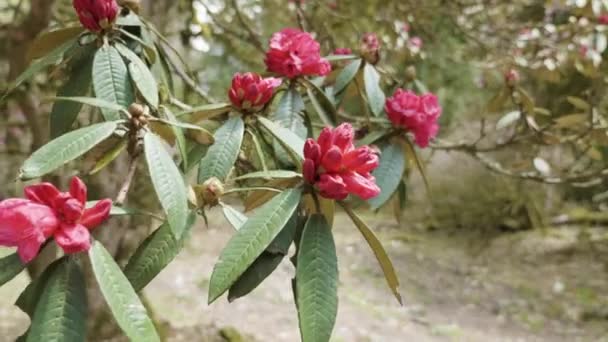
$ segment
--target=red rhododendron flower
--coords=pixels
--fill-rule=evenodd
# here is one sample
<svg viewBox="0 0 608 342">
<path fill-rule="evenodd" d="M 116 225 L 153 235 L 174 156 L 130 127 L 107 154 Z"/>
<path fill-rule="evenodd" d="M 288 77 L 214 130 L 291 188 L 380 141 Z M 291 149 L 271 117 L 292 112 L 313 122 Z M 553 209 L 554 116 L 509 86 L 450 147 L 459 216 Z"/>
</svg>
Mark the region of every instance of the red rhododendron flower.
<svg viewBox="0 0 608 342">
<path fill-rule="evenodd" d="M 354 142 L 354 130 L 349 123 L 344 123 L 334 129 L 325 127 L 316 142 L 314 139 L 307 139 L 304 148 L 303 176 L 308 183 L 316 185 L 320 192 L 321 196 L 332 199 L 343 200 L 350 194 L 354 194 L 365 200 L 375 197 L 381 192 L 371 173 L 379 164 L 378 155 L 366 145 L 355 149 Z"/>
<path fill-rule="evenodd" d="M 269 102 L 272 97 L 274 89 L 279 86 L 283 82 L 277 78 L 263 78 L 259 75 L 255 73 L 248 73 L 240 74 L 238 73 L 233 76 L 231 89 L 230 89 L 228 94 L 231 101 L 234 106 L 240 109 L 248 111 L 258 111 L 264 107 Z"/>
<path fill-rule="evenodd" d="M 81 24 L 87 29 L 94 32 L 98 32 L 107 27 L 112 23 L 113 23 L 118 13 L 118 5 L 115 0 L 73 0 L 73 5 L 79 17 Z"/>
<path fill-rule="evenodd" d="M 599 16 L 598 17 L 598 23 L 602 25 L 608 25 L 608 14 L 603 14 Z"/>
<path fill-rule="evenodd" d="M 318 75 L 323 76 L 328 74 L 331 70 L 331 64 L 320 56 L 320 45 L 309 33 L 291 28 L 286 28 L 279 32 L 273 34 L 270 40 L 269 49 L 266 54 L 265 61 L 268 70 L 288 78 L 294 78 L 300 76 L 314 76 Z"/>
<path fill-rule="evenodd" d="M 68 254 L 86 251 L 90 248 L 90 230 L 98 226 L 108 218 L 112 204 L 110 199 L 101 200 L 93 207 L 85 209 L 87 197 L 87 187 L 78 177 L 74 177 L 71 182 L 69 192 L 61 192 L 53 185 L 49 183 L 43 183 L 25 188 L 25 199 L 8 199 L 0 202 L 0 246 L 17 247 L 19 256 L 24 263 L 30 262 L 36 257 L 43 243 L 53 235 L 57 244 Z"/>
<path fill-rule="evenodd" d="M 350 55 L 352 54 L 352 50 L 349 48 L 336 48 L 333 53 L 335 55 Z"/>
<path fill-rule="evenodd" d="M 439 128 L 437 121 L 441 114 L 442 110 L 437 98 L 434 94 L 427 94 L 419 96 L 410 91 L 406 91 L 401 89 L 397 89 L 393 96 L 387 99 L 385 106 L 388 117 L 394 126 L 408 130 L 414 134 L 416 144 L 423 148 L 428 146 L 430 140 L 437 135 Z"/>
</svg>

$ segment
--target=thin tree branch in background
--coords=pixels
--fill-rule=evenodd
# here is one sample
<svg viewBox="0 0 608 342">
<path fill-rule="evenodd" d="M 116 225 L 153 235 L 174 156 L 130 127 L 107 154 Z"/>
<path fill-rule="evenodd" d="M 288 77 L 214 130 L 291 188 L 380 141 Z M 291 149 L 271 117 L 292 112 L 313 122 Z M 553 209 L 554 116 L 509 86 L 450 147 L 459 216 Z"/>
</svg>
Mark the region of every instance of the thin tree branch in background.
<svg viewBox="0 0 608 342">
<path fill-rule="evenodd" d="M 263 53 L 266 53 L 260 37 L 245 20 L 240 10 L 236 0 L 232 0 L 232 5 L 236 14 L 237 19 L 244 28 L 248 33 L 251 40 L 251 44 L 257 49 Z"/>
</svg>

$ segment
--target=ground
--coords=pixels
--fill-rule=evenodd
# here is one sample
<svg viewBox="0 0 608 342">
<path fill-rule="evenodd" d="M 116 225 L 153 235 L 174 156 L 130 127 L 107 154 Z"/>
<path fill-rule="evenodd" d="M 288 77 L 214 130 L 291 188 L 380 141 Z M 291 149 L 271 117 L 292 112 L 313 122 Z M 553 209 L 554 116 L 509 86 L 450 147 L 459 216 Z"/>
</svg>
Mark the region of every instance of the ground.
<svg viewBox="0 0 608 342">
<path fill-rule="evenodd" d="M 536 231 L 503 234 L 490 240 L 461 230 L 421 231 L 404 224 L 400 227 L 387 217 L 367 215 L 366 218 L 384 243 L 400 275 L 404 305 L 400 306 L 385 285 L 383 276 L 369 247 L 345 216 L 339 214 L 334 227 L 340 268 L 340 307 L 332 341 L 608 341 L 607 276 L 604 266 L 606 251 L 602 249 L 605 233 L 600 229 L 579 230 L 565 227 L 546 232 Z M 249 296 L 229 304 L 224 298 L 209 306 L 206 302 L 209 277 L 221 248 L 233 233 L 217 212 L 212 212 L 210 227 L 199 225 L 185 250 L 147 289 L 146 293 L 158 317 L 170 326 L 170 341 L 199 341 L 202 331 L 214 330 L 225 336 L 236 335 L 230 341 L 298 341 L 297 319 L 290 284 L 294 271 L 290 263 L 285 260 L 273 275 Z M 27 327 L 28 319 L 11 305 L 28 280 L 23 275 L 0 289 L 0 341 L 11 341 Z"/>
</svg>

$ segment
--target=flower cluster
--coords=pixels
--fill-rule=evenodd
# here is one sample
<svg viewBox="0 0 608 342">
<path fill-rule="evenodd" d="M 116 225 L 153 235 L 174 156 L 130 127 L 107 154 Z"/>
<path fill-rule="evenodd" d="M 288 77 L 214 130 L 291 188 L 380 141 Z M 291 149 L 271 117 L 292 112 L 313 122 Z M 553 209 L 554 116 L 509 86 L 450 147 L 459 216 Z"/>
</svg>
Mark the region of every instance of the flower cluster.
<svg viewBox="0 0 608 342">
<path fill-rule="evenodd" d="M 331 70 L 331 64 L 320 56 L 320 45 L 309 33 L 291 28 L 287 28 L 273 34 L 269 43 L 269 49 L 266 54 L 265 61 L 268 71 L 275 73 L 288 78 L 295 78 L 299 76 L 323 76 L 328 74 Z"/>
<path fill-rule="evenodd" d="M 255 112 L 261 110 L 271 99 L 275 88 L 281 85 L 282 81 L 280 79 L 271 77 L 269 78 L 262 78 L 259 74 L 249 72 L 242 74 L 236 73 L 232 80 L 232 85 L 228 93 L 230 99 L 233 105 L 239 109 L 246 111 Z"/>
<path fill-rule="evenodd" d="M 430 140 L 437 135 L 439 128 L 437 121 L 441 114 L 442 110 L 437 98 L 434 94 L 426 94 L 419 96 L 412 92 L 401 89 L 397 89 L 393 96 L 387 99 L 385 106 L 385 110 L 390 120 L 395 127 L 406 129 L 414 134 L 416 144 L 423 148 L 428 146 Z"/>
<path fill-rule="evenodd" d="M 371 173 L 379 164 L 379 159 L 377 155 L 370 147 L 366 146 L 355 148 L 354 143 L 354 132 L 352 126 L 346 122 L 333 129 L 325 127 L 317 140 L 311 139 L 307 140 L 304 147 L 304 156 L 303 171 L 304 177 L 307 182 L 316 186 L 323 197 L 331 199 L 342 200 L 352 193 L 365 200 L 375 197 L 381 192 Z"/>
<path fill-rule="evenodd" d="M 379 55 L 380 47 L 380 42 L 376 34 L 372 33 L 365 33 L 362 37 L 360 46 L 361 54 L 366 61 L 371 64 L 375 64 L 379 62 L 380 58 L 380 53 Z"/>
<path fill-rule="evenodd" d="M 110 26 L 114 21 L 118 13 L 118 5 L 115 0 L 73 0 L 73 5 L 79 17 L 81 24 L 87 29 L 93 32 L 98 32 Z"/>
<path fill-rule="evenodd" d="M 102 223 L 108 218 L 112 205 L 112 200 L 106 199 L 98 202 L 93 207 L 86 209 L 87 191 L 86 185 L 78 178 L 74 177 L 71 181 L 69 192 L 61 192 L 53 185 L 49 183 L 43 183 L 25 188 L 25 199 L 17 198 L 6 199 L 0 203 L 0 246 L 17 247 L 17 251 L 23 263 L 28 263 L 37 256 L 43 243 L 52 236 L 66 254 L 82 252 L 90 249 L 90 235 L 89 231 Z"/>
</svg>

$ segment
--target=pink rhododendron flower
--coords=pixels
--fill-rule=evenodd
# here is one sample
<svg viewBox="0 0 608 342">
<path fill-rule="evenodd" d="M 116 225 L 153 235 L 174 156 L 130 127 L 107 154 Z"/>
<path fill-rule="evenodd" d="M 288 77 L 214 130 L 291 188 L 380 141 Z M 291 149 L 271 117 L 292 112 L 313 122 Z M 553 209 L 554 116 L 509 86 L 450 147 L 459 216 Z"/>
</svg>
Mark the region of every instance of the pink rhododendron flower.
<svg viewBox="0 0 608 342">
<path fill-rule="evenodd" d="M 74 177 L 71 182 L 69 192 L 61 192 L 53 185 L 49 183 L 43 183 L 25 188 L 25 199 L 8 199 L 0 202 L 0 246 L 17 247 L 17 251 L 23 263 L 28 263 L 36 257 L 43 243 L 53 235 L 57 244 L 68 254 L 86 251 L 90 248 L 90 235 L 89 231 L 102 223 L 109 217 L 112 201 L 108 199 L 100 201 L 93 207 L 85 209 L 87 197 L 87 187 L 78 177 Z"/>
<path fill-rule="evenodd" d="M 275 88 L 279 86 L 283 82 L 277 78 L 263 78 L 259 75 L 255 73 L 246 73 L 242 74 L 236 73 L 232 80 L 232 85 L 228 94 L 233 105 L 238 108 L 247 111 L 253 111 L 253 112 L 261 110 L 271 99 Z"/>
<path fill-rule="evenodd" d="M 362 36 L 360 50 L 361 50 L 361 54 L 367 62 L 371 64 L 375 64 L 379 62 L 380 58 L 379 52 L 380 48 L 380 41 L 375 33 L 366 33 Z"/>
<path fill-rule="evenodd" d="M 519 72 L 515 69 L 510 69 L 505 73 L 504 78 L 505 76 L 505 82 L 510 86 L 514 86 L 518 84 L 520 80 L 520 76 Z"/>
<path fill-rule="evenodd" d="M 309 33 L 291 28 L 287 28 L 272 35 L 269 45 L 269 49 L 266 54 L 265 61 L 268 71 L 273 72 L 288 78 L 294 78 L 300 76 L 323 76 L 328 74 L 331 70 L 331 64 L 320 56 L 320 45 Z"/>
<path fill-rule="evenodd" d="M 316 186 L 323 197 L 331 199 L 342 200 L 352 193 L 365 200 L 375 197 L 381 192 L 371 173 L 379 164 L 379 158 L 375 151 L 367 146 L 355 148 L 354 143 L 354 130 L 349 123 L 344 123 L 333 129 L 327 127 L 323 129 L 318 139 L 307 139 L 304 148 L 303 174 L 306 181 Z"/>
<path fill-rule="evenodd" d="M 597 19 L 599 24 L 604 25 L 608 25 L 608 14 L 603 14 L 599 16 L 598 17 Z"/>
<path fill-rule="evenodd" d="M 333 53 L 335 55 L 350 55 L 352 54 L 352 50 L 349 48 L 336 48 Z"/>
<path fill-rule="evenodd" d="M 107 27 L 115 21 L 119 8 L 115 0 L 73 0 L 73 5 L 79 17 L 81 24 L 87 29 L 93 32 L 98 32 Z"/>
<path fill-rule="evenodd" d="M 419 96 L 410 91 L 406 91 L 401 89 L 397 89 L 393 96 L 387 99 L 385 106 L 386 111 L 389 119 L 395 127 L 403 128 L 413 133 L 417 145 L 423 148 L 428 146 L 430 140 L 437 135 L 439 128 L 437 121 L 441 114 L 442 110 L 437 98 L 434 94 L 427 94 Z"/>
<path fill-rule="evenodd" d="M 412 37 L 409 41 L 409 45 L 412 47 L 419 49 L 421 49 L 423 45 L 423 42 L 421 38 L 416 36 L 414 37 Z"/>
</svg>

